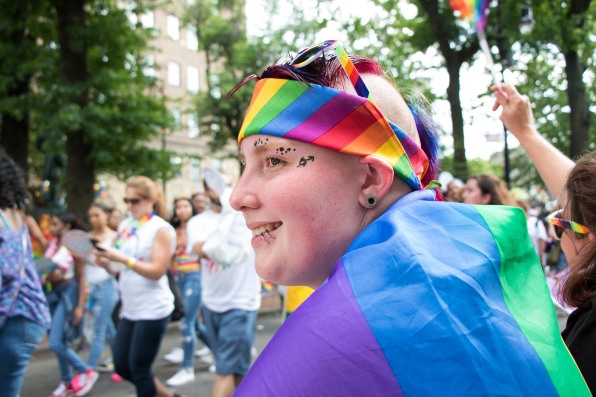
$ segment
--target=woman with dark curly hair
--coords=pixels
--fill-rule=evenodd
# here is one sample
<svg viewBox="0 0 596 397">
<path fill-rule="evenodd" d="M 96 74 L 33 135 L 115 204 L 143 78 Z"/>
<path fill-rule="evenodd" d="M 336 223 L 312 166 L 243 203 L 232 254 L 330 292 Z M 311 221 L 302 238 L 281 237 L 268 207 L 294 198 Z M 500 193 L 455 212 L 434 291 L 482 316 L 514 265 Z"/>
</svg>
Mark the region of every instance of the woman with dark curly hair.
<svg viewBox="0 0 596 397">
<path fill-rule="evenodd" d="M 517 203 L 504 183 L 497 176 L 489 174 L 478 174 L 470 177 L 467 181 L 462 192 L 463 203 L 472 204 L 506 205 L 514 206 L 518 206 Z"/>
<path fill-rule="evenodd" d="M 32 249 L 24 209 L 27 202 L 27 194 L 24 181 L 17 166 L 1 147 L 0 150 L 0 309 L 0 388 L 3 396 L 13 397 L 19 395 L 25 371 L 32 354 L 50 326 L 50 317 L 48 307 L 33 260 Z"/>
<path fill-rule="evenodd" d="M 529 99 L 524 95 L 520 95 L 513 86 L 503 84 L 500 88 L 492 87 L 497 99 L 494 108 L 503 107 L 501 118 L 507 127 L 517 138 L 532 160 L 552 195 L 557 196 L 560 209 L 547 218 L 554 227 L 557 238 L 561 240 L 561 247 L 569 263 L 569 271 L 562 284 L 562 297 L 565 303 L 576 308 L 568 318 L 566 327 L 562 333 L 563 338 L 580 369 L 592 393 L 596 393 L 596 215 L 596 152 L 585 154 L 574 163 L 539 134 L 535 126 Z"/>
</svg>

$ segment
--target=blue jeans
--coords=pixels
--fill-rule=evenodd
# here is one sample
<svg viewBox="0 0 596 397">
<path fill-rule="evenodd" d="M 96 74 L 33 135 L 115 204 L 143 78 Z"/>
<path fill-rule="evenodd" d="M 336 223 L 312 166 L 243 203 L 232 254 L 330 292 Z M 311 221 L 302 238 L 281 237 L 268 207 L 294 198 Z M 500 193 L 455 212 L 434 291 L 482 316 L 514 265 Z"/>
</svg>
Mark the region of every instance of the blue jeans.
<svg viewBox="0 0 596 397">
<path fill-rule="evenodd" d="M 115 371 L 123 378 L 131 382 L 135 385 L 138 397 L 156 396 L 157 392 L 151 367 L 156 357 L 164 334 L 170 319 L 169 315 L 165 318 L 157 320 L 144 320 L 132 321 L 125 318 L 120 319 L 117 330 L 114 348 L 114 361 Z"/>
<path fill-rule="evenodd" d="M 46 333 L 46 328 L 21 316 L 8 318 L 5 323 L 0 329 L 0 389 L 2 396 L 9 397 L 15 397 L 19 396 L 24 374 L 32 354 Z"/>
<path fill-rule="evenodd" d="M 178 277 L 178 286 L 183 300 L 185 315 L 180 321 L 180 326 L 182 337 L 182 341 L 184 356 L 182 364 L 182 368 L 193 368 L 194 350 L 196 345 L 197 331 L 201 325 L 198 319 L 199 310 L 201 302 L 201 279 L 200 272 L 191 272 L 189 273 L 180 273 Z"/>
<path fill-rule="evenodd" d="M 50 349 L 56 353 L 59 363 L 61 380 L 67 383 L 71 382 L 72 378 L 71 365 L 77 373 L 83 373 L 89 368 L 73 349 L 69 347 L 70 339 L 67 334 L 72 330 L 71 324 L 73 311 L 78 302 L 78 281 L 74 279 L 65 284 L 58 286 L 54 291 L 58 296 L 58 300 L 53 311 L 48 345 Z"/>
<path fill-rule="evenodd" d="M 106 337 L 110 346 L 113 351 L 113 347 L 116 331 L 112 318 L 112 312 L 119 298 L 119 294 L 116 283 L 115 278 L 110 278 L 94 285 L 93 285 L 89 299 L 92 303 L 91 309 L 94 320 L 94 326 L 93 339 L 91 344 L 87 363 L 90 367 L 96 369 L 102 354 Z"/>
</svg>

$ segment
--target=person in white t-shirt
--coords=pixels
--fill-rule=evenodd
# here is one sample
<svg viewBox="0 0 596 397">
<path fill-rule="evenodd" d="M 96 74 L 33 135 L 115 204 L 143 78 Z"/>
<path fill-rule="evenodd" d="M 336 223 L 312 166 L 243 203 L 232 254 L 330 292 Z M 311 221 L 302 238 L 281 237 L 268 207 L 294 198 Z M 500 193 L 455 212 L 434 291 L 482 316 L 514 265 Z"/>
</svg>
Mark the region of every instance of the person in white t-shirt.
<svg viewBox="0 0 596 397">
<path fill-rule="evenodd" d="M 216 375 L 212 393 L 213 397 L 230 396 L 248 371 L 251 359 L 251 350 L 254 339 L 254 326 L 261 301 L 260 291 L 261 283 L 254 266 L 254 252 L 250 243 L 252 234 L 246 226 L 242 213 L 232 210 L 229 201 L 232 189 L 227 187 L 220 174 L 212 169 L 205 169 L 205 190 L 215 206 L 221 205 L 222 211 L 220 215 L 208 210 L 192 218 L 187 225 L 188 247 L 202 258 L 202 294 L 203 312 L 209 345 L 214 354 Z"/>
<path fill-rule="evenodd" d="M 174 308 L 174 298 L 169 286 L 166 274 L 175 248 L 176 238 L 174 228 L 162 218 L 165 216 L 165 204 L 162 190 L 158 184 L 145 176 L 135 176 L 127 181 L 126 194 L 124 200 L 131 215 L 120 223 L 114 246 L 99 244 L 100 249 L 94 252 L 98 258 L 97 263 L 113 272 L 120 271 L 119 282 L 122 303 L 121 318 L 118 325 L 114 347 L 114 364 L 116 373 L 134 384 L 138 397 L 153 396 L 175 396 L 152 374 L 151 367 L 156 357 L 171 314 Z"/>
<path fill-rule="evenodd" d="M 537 208 L 530 208 L 527 213 L 527 220 L 528 232 L 533 245 L 543 266 L 545 265 L 545 259 L 544 257 L 547 240 L 547 234 L 546 229 L 542 221 L 538 218 L 539 212 Z"/>
</svg>

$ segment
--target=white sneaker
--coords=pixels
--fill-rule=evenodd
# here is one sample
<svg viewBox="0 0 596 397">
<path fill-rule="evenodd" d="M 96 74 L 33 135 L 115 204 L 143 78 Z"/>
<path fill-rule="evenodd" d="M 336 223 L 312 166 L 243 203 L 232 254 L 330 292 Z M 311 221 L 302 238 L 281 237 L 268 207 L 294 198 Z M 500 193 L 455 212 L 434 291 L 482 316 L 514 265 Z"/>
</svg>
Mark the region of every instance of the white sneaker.
<svg viewBox="0 0 596 397">
<path fill-rule="evenodd" d="M 195 379 L 194 369 L 190 368 L 181 368 L 179 371 L 166 381 L 166 385 L 173 387 L 182 385 L 192 381 Z"/>
<path fill-rule="evenodd" d="M 47 397 L 71 397 L 75 395 L 73 390 L 70 384 L 66 384 L 65 382 L 61 382 L 55 390 Z"/>
<path fill-rule="evenodd" d="M 207 364 L 211 364 L 214 363 L 214 358 L 212 354 L 207 354 L 209 355 L 202 356 L 198 359 L 202 362 Z"/>
<path fill-rule="evenodd" d="M 171 352 L 165 355 L 164 354 L 164 359 L 169 362 L 176 364 L 178 364 L 182 363 L 184 357 L 184 353 L 183 349 L 179 347 L 175 347 Z"/>
<path fill-rule="evenodd" d="M 204 346 L 200 349 L 199 349 L 195 352 L 195 356 L 198 357 L 202 357 L 211 354 L 211 350 L 206 346 Z"/>
<path fill-rule="evenodd" d="M 254 345 L 251 349 L 251 358 L 253 361 L 257 358 L 258 354 L 258 351 L 256 347 Z"/>
</svg>

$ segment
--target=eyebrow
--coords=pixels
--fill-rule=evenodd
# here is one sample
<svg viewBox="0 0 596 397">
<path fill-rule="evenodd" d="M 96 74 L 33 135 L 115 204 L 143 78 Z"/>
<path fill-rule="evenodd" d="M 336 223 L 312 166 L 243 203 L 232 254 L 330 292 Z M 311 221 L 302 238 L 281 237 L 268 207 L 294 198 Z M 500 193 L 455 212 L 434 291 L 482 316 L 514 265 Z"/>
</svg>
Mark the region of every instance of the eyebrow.
<svg viewBox="0 0 596 397">
<path fill-rule="evenodd" d="M 252 152 L 256 154 L 260 154 L 265 152 L 271 150 L 271 149 L 267 147 L 272 145 L 277 148 L 279 144 L 287 148 L 292 147 L 290 148 L 297 149 L 294 145 L 277 141 L 268 141 L 267 144 L 260 145 L 249 148 Z M 241 161 L 245 160 L 244 151 L 244 149 L 240 148 L 240 151 L 238 157 L 239 161 Z"/>
</svg>

